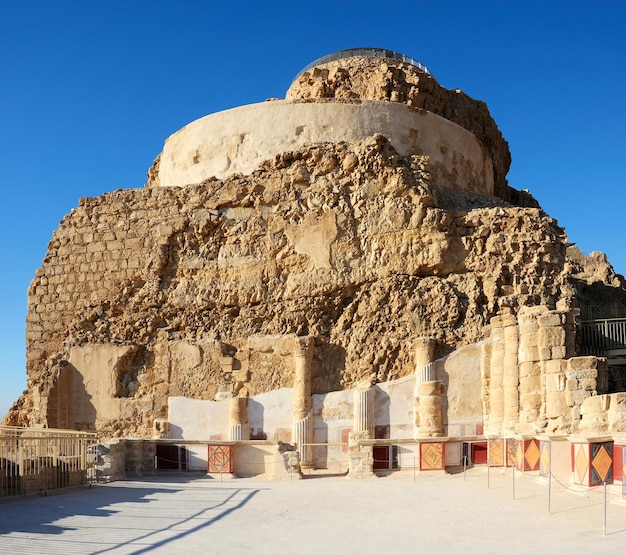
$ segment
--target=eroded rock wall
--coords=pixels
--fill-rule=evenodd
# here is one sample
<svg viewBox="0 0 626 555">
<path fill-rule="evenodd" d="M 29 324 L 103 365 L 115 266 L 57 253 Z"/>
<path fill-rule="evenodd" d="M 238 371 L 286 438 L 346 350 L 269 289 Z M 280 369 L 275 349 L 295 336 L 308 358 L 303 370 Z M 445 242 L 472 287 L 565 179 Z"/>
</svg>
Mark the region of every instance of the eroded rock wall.
<svg viewBox="0 0 626 555">
<path fill-rule="evenodd" d="M 409 64 L 394 60 L 360 56 L 325 63 L 302 74 L 292 84 L 285 97 L 290 100 L 309 100 L 332 99 L 338 101 L 353 101 L 357 99 L 380 100 L 403 103 L 413 107 L 430 111 L 458 124 L 473 133 L 486 148 L 493 160 L 496 195 L 514 203 L 520 202 L 532 204 L 532 198 L 508 187 L 505 178 L 511 163 L 511 157 L 508 146 L 484 102 L 473 99 L 459 89 L 451 90 L 441 86 L 434 77 Z"/>
<path fill-rule="evenodd" d="M 484 338 L 489 320 L 505 306 L 514 312 L 522 305 L 552 305 L 569 290 L 564 286 L 565 237 L 562 229 L 539 209 L 513 207 L 496 198 L 471 193 L 437 198 L 430 189 L 428 160 L 420 157 L 401 158 L 381 135 L 357 143 L 312 145 L 265 162 L 250 176 L 208 181 L 194 188 L 149 188 L 119 191 L 85 200 L 62 221 L 49 244 L 48 253 L 29 290 L 27 337 L 29 390 L 14 406 L 5 421 L 14 424 L 80 425 L 114 435 L 152 436 L 153 419 L 166 417 L 168 396 L 213 399 L 222 392 L 245 396 L 293 385 L 293 337 L 307 335 L 315 338 L 312 372 L 313 394 L 351 387 L 364 378 L 379 382 L 410 375 L 414 370 L 412 340 L 420 334 L 436 338 L 436 357 Z M 75 417 L 67 404 L 77 384 L 63 381 L 90 363 L 86 354 L 103 351 L 110 357 L 102 367 L 109 376 L 95 378 L 82 389 L 94 407 L 101 403 L 120 412 L 86 419 Z"/>
</svg>

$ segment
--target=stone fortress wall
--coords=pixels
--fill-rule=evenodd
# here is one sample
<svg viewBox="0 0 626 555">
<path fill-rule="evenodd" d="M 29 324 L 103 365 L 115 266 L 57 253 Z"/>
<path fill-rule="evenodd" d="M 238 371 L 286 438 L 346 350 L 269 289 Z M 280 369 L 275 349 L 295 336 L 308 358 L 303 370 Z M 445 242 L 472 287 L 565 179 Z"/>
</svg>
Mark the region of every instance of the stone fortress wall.
<svg viewBox="0 0 626 555">
<path fill-rule="evenodd" d="M 590 279 L 605 292 L 616 285 L 614 275 L 586 276 L 583 259 L 567 262 L 568 241 L 563 229 L 527 195 L 509 189 L 505 177 L 510 161 L 509 149 L 483 103 L 437 85 L 433 77 L 402 61 L 359 57 L 329 62 L 298 75 L 285 99 L 238 108 L 202 118 L 170 137 L 149 173 L 149 186 L 85 199 L 59 225 L 30 287 L 27 323 L 27 369 L 30 387 L 6 416 L 5 423 L 98 430 L 103 437 L 228 442 L 267 441 L 292 443 L 302 467 L 348 456 L 351 472 L 372 472 L 377 442 L 399 441 L 421 461 L 442 456 L 445 439 L 549 433 L 564 436 L 585 431 L 621 431 L 623 397 L 596 398 L 606 390 L 606 371 L 601 358 L 577 356 L 574 302 L 582 279 Z M 339 443 L 336 454 L 313 443 Z"/>
<path fill-rule="evenodd" d="M 385 136 L 402 157 L 413 154 L 429 156 L 431 176 L 431 184 L 463 191 L 474 191 L 487 194 L 494 193 L 493 172 L 491 158 L 473 134 L 458 125 L 430 112 L 415 109 L 399 103 L 366 100 L 352 103 L 332 102 L 307 102 L 274 100 L 269 102 L 240 107 L 206 116 L 188 125 L 167 139 L 160 157 L 158 173 L 152 184 L 163 186 L 179 186 L 201 183 L 211 178 L 221 179 L 238 173 L 249 175 L 262 162 L 285 152 L 297 150 L 306 144 L 317 143 L 355 142 L 379 133 Z"/>
<path fill-rule="evenodd" d="M 561 286 L 562 230 L 536 209 L 496 207 L 454 212 L 434 206 L 428 187 L 426 159 L 409 171 L 415 160 L 400 158 L 385 138 L 381 137 L 350 145 L 309 147 L 264 166 L 250 178 L 235 176 L 206 187 L 162 187 L 120 191 L 86 200 L 62 221 L 49 246 L 48 255 L 30 288 L 27 327 L 29 377 L 37 386 L 25 399 L 21 414 L 32 422 L 103 429 L 112 434 L 146 434 L 152 430 L 152 419 L 165 417 L 169 395 L 212 400 L 226 381 L 219 357 L 232 350 L 240 372 L 229 373 L 227 378 L 251 395 L 293 383 L 281 359 L 263 361 L 249 337 L 308 333 L 316 337 L 313 390 L 320 393 L 348 387 L 372 373 L 378 382 L 403 377 L 412 372 L 410 340 L 416 333 L 433 332 L 441 351 L 483 338 L 484 329 L 502 299 L 515 306 L 536 299 L 555 298 Z M 57 393 L 59 376 L 67 374 L 83 383 L 86 375 L 94 378 L 79 386 L 94 406 L 86 417 L 68 416 Z M 89 370 L 93 358 L 83 349 L 108 349 L 103 370 Z M 104 403 L 125 415 L 122 420 L 100 406 L 99 396 L 112 397 Z M 471 202 L 496 202 L 476 195 Z"/>
</svg>

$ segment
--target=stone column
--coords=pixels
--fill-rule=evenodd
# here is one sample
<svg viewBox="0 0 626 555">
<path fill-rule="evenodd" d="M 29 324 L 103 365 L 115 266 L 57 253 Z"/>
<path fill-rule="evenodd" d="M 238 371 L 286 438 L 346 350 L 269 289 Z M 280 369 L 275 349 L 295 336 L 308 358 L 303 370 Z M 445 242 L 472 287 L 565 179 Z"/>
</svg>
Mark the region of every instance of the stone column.
<svg viewBox="0 0 626 555">
<path fill-rule="evenodd" d="M 567 379 L 567 363 L 565 359 L 572 351 L 572 342 L 574 338 L 574 313 L 567 308 L 563 311 L 551 311 L 541 315 L 537 319 L 538 331 L 537 335 L 539 356 L 542 362 L 542 374 L 545 396 L 541 415 L 548 433 L 572 433 L 572 420 L 578 421 L 579 414 L 573 413 L 567 399 L 567 395 L 570 390 L 566 385 Z"/>
<path fill-rule="evenodd" d="M 243 441 L 249 439 L 249 429 L 247 412 L 248 406 L 248 399 L 244 397 L 235 397 L 230 399 L 229 441 Z"/>
<path fill-rule="evenodd" d="M 415 369 L 416 373 L 429 364 L 434 360 L 435 339 L 431 337 L 420 337 L 416 339 L 414 346 L 414 353 Z"/>
<path fill-rule="evenodd" d="M 519 379 L 518 356 L 519 347 L 517 321 L 514 315 L 508 314 L 502 316 L 504 348 L 503 363 L 503 398 L 504 404 L 503 415 L 504 425 L 503 427 L 505 432 L 513 432 L 518 421 L 519 415 Z"/>
<path fill-rule="evenodd" d="M 370 379 L 359 382 L 353 396 L 353 428 L 349 435 L 349 478 L 359 477 L 373 476 L 373 445 L 367 441 L 374 438 L 374 431 L 375 389 Z"/>
<path fill-rule="evenodd" d="M 557 311 L 549 311 L 537 317 L 537 342 L 539 358 L 541 365 L 541 383 L 542 401 L 540 413 L 540 424 L 541 432 L 548 424 L 548 420 L 555 420 L 549 427 L 556 432 L 558 427 L 563 425 L 563 416 L 567 421 L 570 415 L 566 412 L 560 414 L 565 406 L 565 376 L 560 364 L 556 363 L 550 364 L 551 361 L 563 360 L 566 355 L 566 343 L 565 314 Z"/>
<path fill-rule="evenodd" d="M 294 353 L 295 371 L 294 375 L 293 436 L 293 440 L 299 453 L 302 467 L 313 467 L 312 449 L 304 444 L 311 442 L 313 437 L 311 410 L 312 405 L 311 390 L 311 363 L 313 351 L 313 337 L 296 337 L 294 343 Z"/>
<path fill-rule="evenodd" d="M 445 435 L 443 419 L 442 398 L 444 391 L 444 385 L 439 381 L 427 381 L 422 383 L 420 387 L 419 408 L 419 428 L 418 437 L 441 437 Z"/>
<path fill-rule="evenodd" d="M 539 421 L 542 403 L 542 389 L 541 366 L 537 341 L 537 332 L 538 328 L 537 321 L 538 308 L 521 309 L 518 318 L 519 344 L 518 358 L 519 362 L 519 421 L 514 431 L 519 434 L 535 434 L 535 423 Z"/>
<path fill-rule="evenodd" d="M 435 380 L 434 350 L 435 344 L 435 340 L 431 337 L 420 337 L 415 340 L 414 347 L 415 373 L 414 400 L 414 408 L 415 422 L 414 437 L 419 437 L 420 415 L 420 398 L 421 384 Z"/>
<path fill-rule="evenodd" d="M 490 405 L 490 399 L 489 395 L 490 391 L 490 375 L 491 353 L 491 341 L 486 341 L 482 343 L 481 354 L 481 371 L 482 389 L 481 387 L 483 414 L 483 423 L 485 428 L 489 429 Z"/>
<path fill-rule="evenodd" d="M 369 437 L 373 437 L 374 421 L 374 403 L 375 389 L 369 385 L 361 387 L 354 391 L 354 424 L 353 428 L 354 432 L 366 432 Z"/>
<path fill-rule="evenodd" d="M 490 336 L 491 348 L 490 374 L 489 397 L 490 414 L 488 422 L 488 429 L 486 433 L 497 435 L 501 433 L 504 417 L 504 391 L 503 387 L 504 381 L 504 331 L 503 327 L 502 316 L 496 316 L 491 319 L 491 332 Z"/>
</svg>

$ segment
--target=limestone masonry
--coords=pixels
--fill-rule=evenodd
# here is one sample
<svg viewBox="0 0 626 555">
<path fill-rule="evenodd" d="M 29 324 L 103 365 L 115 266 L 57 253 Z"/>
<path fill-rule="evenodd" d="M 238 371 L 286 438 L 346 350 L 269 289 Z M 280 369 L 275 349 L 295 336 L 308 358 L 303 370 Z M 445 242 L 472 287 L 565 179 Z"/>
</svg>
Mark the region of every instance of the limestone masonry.
<svg viewBox="0 0 626 555">
<path fill-rule="evenodd" d="M 519 437 L 536 434 L 608 434 L 626 431 L 626 384 L 622 374 L 626 361 L 615 344 L 611 353 L 588 350 L 582 322 L 626 316 L 626 286 L 599 252 L 585 258 L 529 194 L 509 188 L 505 177 L 511 161 L 508 147 L 484 103 L 440 86 L 430 74 L 395 55 L 365 52 L 322 62 L 296 78 L 283 101 L 278 99 L 213 114 L 191 123 L 167 139 L 144 188 L 121 190 L 84 200 L 61 221 L 30 287 L 26 334 L 28 389 L 5 416 L 4 424 L 97 430 L 103 438 L 147 438 L 265 445 L 265 457 L 278 457 L 293 468 L 330 467 L 344 456 L 352 473 L 375 470 L 378 444 L 415 444 L 424 465 L 437 443 L 419 443 L 420 438 Z M 206 443 L 190 460 L 206 466 Z M 237 472 L 250 473 L 251 451 Z M 269 443 L 293 445 L 279 453 Z"/>
</svg>

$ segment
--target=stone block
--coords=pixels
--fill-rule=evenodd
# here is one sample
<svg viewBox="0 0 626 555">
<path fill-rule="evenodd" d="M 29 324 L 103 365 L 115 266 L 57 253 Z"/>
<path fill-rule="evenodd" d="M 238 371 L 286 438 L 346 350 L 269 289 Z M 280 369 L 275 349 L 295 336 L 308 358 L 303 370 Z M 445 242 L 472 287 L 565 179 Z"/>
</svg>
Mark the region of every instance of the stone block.
<svg viewBox="0 0 626 555">
<path fill-rule="evenodd" d="M 538 347 L 553 347 L 564 346 L 566 341 L 566 335 L 565 330 L 561 327 L 545 327 L 539 329 L 537 333 L 537 343 Z"/>
<path fill-rule="evenodd" d="M 105 250 L 105 246 L 101 243 L 99 242 L 95 242 L 87 245 L 87 252 L 90 253 L 101 252 Z"/>
<path fill-rule="evenodd" d="M 540 357 L 538 348 L 535 346 L 528 345 L 521 343 L 519 350 L 519 363 L 529 362 L 533 362 L 541 360 Z"/>
<path fill-rule="evenodd" d="M 597 358 L 594 356 L 586 356 L 584 357 L 576 357 L 568 360 L 568 366 L 571 371 L 575 371 L 592 369 L 596 369 L 597 365 Z"/>
<path fill-rule="evenodd" d="M 569 415 L 569 408 L 566 403 L 563 395 L 549 395 L 546 400 L 546 416 L 549 418 L 557 418 Z"/>
<path fill-rule="evenodd" d="M 597 379 L 597 370 L 593 369 L 591 370 L 566 371 L 566 377 L 570 380 L 575 380 L 579 382 L 584 380 Z M 580 385 L 577 386 L 580 387 Z"/>
<path fill-rule="evenodd" d="M 537 341 L 537 329 L 532 329 L 534 330 L 521 333 L 519 334 L 518 339 L 520 345 L 536 345 Z"/>
<path fill-rule="evenodd" d="M 505 370 L 503 377 L 502 383 L 504 388 L 514 387 L 516 390 L 519 384 L 519 376 L 517 367 L 513 367 L 513 368 Z"/>
<path fill-rule="evenodd" d="M 540 347 L 539 346 L 538 351 L 539 360 L 544 361 L 551 360 L 551 358 L 552 352 L 551 347 Z"/>
<path fill-rule="evenodd" d="M 539 327 L 556 327 L 561 326 L 564 322 L 564 317 L 562 313 L 556 312 L 551 312 L 546 314 L 538 316 L 537 321 Z"/>
<path fill-rule="evenodd" d="M 517 336 L 517 320 L 514 315 L 508 314 L 510 315 L 501 315 L 501 324 L 504 329 L 505 337 L 509 333 L 513 333 Z"/>
<path fill-rule="evenodd" d="M 551 350 L 551 360 L 565 359 L 567 355 L 568 350 L 568 346 L 560 346 L 558 347 L 552 347 Z"/>
<path fill-rule="evenodd" d="M 106 247 L 108 251 L 117 251 L 122 249 L 123 248 L 122 241 L 116 240 L 111 240 L 106 242 Z"/>
<path fill-rule="evenodd" d="M 503 324 L 503 316 L 496 316 L 491 318 L 490 323 L 490 324 L 492 328 L 492 337 L 497 328 L 502 328 Z M 502 334 L 502 331 L 498 333 Z"/>
<path fill-rule="evenodd" d="M 585 399 L 584 400 L 581 405 L 581 414 L 586 415 L 591 415 L 599 413 L 603 414 L 607 412 L 611 405 L 611 395 L 598 395 L 596 396 L 592 396 Z"/>
<path fill-rule="evenodd" d="M 545 377 L 545 387 L 547 393 L 552 392 L 561 392 L 565 391 L 566 379 L 565 374 L 554 373 L 552 374 L 547 374 Z"/>
<path fill-rule="evenodd" d="M 562 360 L 547 360 L 544 366 L 546 374 L 557 374 L 564 373 L 567 369 L 567 365 L 566 361 Z"/>
<path fill-rule="evenodd" d="M 511 352 L 507 349 L 505 352 L 503 360 L 503 365 L 505 369 L 509 370 L 513 369 L 517 369 L 518 363 L 518 354 L 517 350 Z"/>
<path fill-rule="evenodd" d="M 537 392 L 541 391 L 541 385 L 542 381 L 540 376 L 532 376 L 530 377 L 520 378 L 519 389 L 520 393 L 530 393 Z"/>
<path fill-rule="evenodd" d="M 587 399 L 592 396 L 592 392 L 585 390 L 578 389 L 574 391 L 567 390 L 565 393 L 565 400 L 568 406 L 571 407 L 576 405 L 580 405 Z"/>
<path fill-rule="evenodd" d="M 519 402 L 521 411 L 538 410 L 542 407 L 542 395 L 539 393 L 523 393 L 525 394 L 520 394 L 520 398 Z"/>
<path fill-rule="evenodd" d="M 520 379 L 538 376 L 541 374 L 541 364 L 537 362 L 523 362 L 519 364 L 519 375 Z"/>
<path fill-rule="evenodd" d="M 518 319 L 518 332 L 520 336 L 525 335 L 536 333 L 538 326 L 536 320 L 532 319 L 533 320 L 526 320 Z"/>
</svg>

